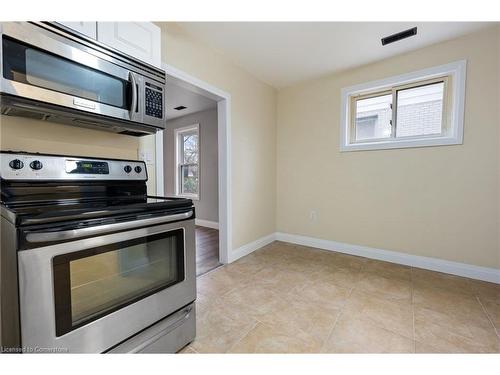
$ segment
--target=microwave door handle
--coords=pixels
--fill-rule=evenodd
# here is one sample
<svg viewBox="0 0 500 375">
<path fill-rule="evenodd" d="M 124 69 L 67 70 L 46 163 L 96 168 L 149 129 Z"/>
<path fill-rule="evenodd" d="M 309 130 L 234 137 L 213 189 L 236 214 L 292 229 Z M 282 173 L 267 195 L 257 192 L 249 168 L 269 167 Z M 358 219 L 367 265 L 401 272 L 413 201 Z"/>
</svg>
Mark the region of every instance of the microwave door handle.
<svg viewBox="0 0 500 375">
<path fill-rule="evenodd" d="M 166 223 L 190 218 L 194 213 L 190 211 L 182 213 L 131 221 L 96 226 L 92 227 L 69 230 L 50 232 L 46 232 L 28 233 L 26 236 L 26 241 L 32 243 L 48 242 L 68 240 L 84 237 L 93 236 L 115 231 L 136 229 L 141 227 Z"/>
<path fill-rule="evenodd" d="M 131 85 L 131 95 L 132 97 L 131 104 L 129 112 L 130 116 L 130 120 L 132 118 L 137 106 L 138 96 L 136 78 L 135 80 L 135 75 L 133 72 L 129 72 L 129 76 Z"/>
</svg>

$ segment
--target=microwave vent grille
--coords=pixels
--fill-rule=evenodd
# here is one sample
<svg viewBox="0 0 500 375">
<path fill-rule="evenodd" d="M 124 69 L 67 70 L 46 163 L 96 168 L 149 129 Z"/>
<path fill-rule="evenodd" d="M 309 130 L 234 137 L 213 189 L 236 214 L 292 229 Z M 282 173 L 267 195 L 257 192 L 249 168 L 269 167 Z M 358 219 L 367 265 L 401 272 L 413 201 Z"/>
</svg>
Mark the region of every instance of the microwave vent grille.
<svg viewBox="0 0 500 375">
<path fill-rule="evenodd" d="M 48 103 L 9 95 L 1 94 L 0 99 L 1 115 L 17 116 L 27 118 L 54 122 L 64 124 L 94 129 L 132 136 L 138 137 L 156 133 L 157 129 L 156 127 L 132 123 L 127 121 L 119 121 L 100 115 L 99 116 L 79 110 L 65 108 Z"/>
<path fill-rule="evenodd" d="M 19 108 L 6 107 L 8 108 L 2 108 L 2 115 L 15 116 L 23 117 L 31 119 L 42 120 L 46 120 L 47 116 L 45 114 L 32 111 Z"/>
</svg>

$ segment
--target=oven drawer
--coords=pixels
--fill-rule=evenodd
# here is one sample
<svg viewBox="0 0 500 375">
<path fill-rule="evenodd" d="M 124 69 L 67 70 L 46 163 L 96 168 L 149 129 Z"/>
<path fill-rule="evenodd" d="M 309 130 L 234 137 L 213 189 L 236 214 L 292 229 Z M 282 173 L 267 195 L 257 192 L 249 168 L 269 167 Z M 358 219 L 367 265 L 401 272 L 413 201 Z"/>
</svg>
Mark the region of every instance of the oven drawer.
<svg viewBox="0 0 500 375">
<path fill-rule="evenodd" d="M 112 354 L 121 353 L 175 353 L 194 340 L 196 332 L 195 305 L 194 303 L 178 311 L 147 329 L 124 342 L 107 352 Z"/>
<path fill-rule="evenodd" d="M 20 312 L 22 345 L 28 347 L 42 347 L 77 353 L 84 352 L 96 353 L 105 351 L 193 302 L 196 296 L 194 219 L 152 226 L 26 250 L 18 251 Z"/>
</svg>

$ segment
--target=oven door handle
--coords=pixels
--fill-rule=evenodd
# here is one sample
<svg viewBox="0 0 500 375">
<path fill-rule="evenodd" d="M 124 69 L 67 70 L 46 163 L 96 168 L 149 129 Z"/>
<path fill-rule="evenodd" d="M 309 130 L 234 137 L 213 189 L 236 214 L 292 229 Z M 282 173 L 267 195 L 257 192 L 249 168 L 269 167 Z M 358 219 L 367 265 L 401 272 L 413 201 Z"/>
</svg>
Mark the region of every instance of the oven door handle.
<svg viewBox="0 0 500 375">
<path fill-rule="evenodd" d="M 188 219 L 193 215 L 192 211 L 182 213 L 158 217 L 144 219 L 119 223 L 109 224 L 92 227 L 52 232 L 44 232 L 28 233 L 25 240 L 31 243 L 49 242 L 69 240 L 85 237 L 103 234 L 105 233 L 124 230 L 134 229 L 146 226 L 155 225 L 176 221 Z"/>
</svg>

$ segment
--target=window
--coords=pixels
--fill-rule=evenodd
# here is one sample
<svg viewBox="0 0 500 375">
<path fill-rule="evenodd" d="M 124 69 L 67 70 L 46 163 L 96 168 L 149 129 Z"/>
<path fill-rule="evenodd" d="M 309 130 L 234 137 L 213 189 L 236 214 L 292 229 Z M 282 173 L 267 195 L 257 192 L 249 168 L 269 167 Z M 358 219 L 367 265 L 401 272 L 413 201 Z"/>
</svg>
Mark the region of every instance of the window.
<svg viewBox="0 0 500 375">
<path fill-rule="evenodd" d="M 453 63 L 379 81 L 342 89 L 341 140 L 340 147 L 342 151 L 431 146 L 455 144 L 461 144 L 463 136 L 463 115 L 465 80 L 465 61 Z"/>
<path fill-rule="evenodd" d="M 175 134 L 177 155 L 176 192 L 177 195 L 198 199 L 199 197 L 200 176 L 199 169 L 200 150 L 199 129 L 198 124 L 192 126 L 175 130 Z"/>
</svg>

